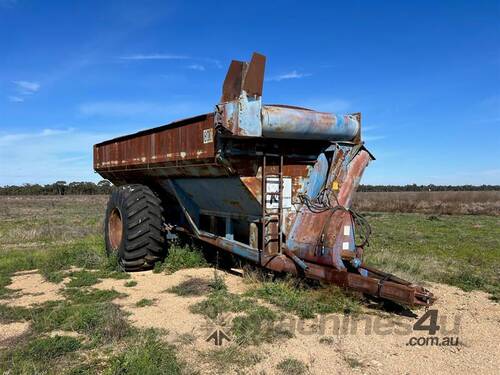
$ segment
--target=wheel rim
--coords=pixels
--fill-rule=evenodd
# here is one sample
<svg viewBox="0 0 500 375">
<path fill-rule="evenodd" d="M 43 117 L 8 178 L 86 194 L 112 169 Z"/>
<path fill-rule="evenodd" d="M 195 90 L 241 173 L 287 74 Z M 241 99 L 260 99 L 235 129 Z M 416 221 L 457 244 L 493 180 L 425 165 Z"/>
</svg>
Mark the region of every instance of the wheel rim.
<svg viewBox="0 0 500 375">
<path fill-rule="evenodd" d="M 111 212 L 109 219 L 108 228 L 108 236 L 111 247 L 114 251 L 118 250 L 122 240 L 123 227 L 121 214 L 118 208 L 114 208 Z"/>
</svg>

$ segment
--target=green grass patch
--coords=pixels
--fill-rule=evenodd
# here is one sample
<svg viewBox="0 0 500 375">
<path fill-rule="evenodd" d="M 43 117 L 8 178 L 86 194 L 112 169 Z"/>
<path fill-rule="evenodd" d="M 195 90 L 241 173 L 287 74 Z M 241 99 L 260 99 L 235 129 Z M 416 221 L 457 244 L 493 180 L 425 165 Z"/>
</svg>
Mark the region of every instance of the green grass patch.
<svg viewBox="0 0 500 375">
<path fill-rule="evenodd" d="M 209 286 L 215 291 L 227 291 L 227 286 L 225 282 L 224 278 L 214 267 L 214 276 L 213 280 L 209 283 Z"/>
<path fill-rule="evenodd" d="M 89 269 L 107 269 L 109 263 L 104 251 L 102 236 L 90 236 L 68 244 L 54 244 L 50 251 L 34 249 L 30 251 L 20 250 L 3 250 L 0 259 L 0 287 L 7 285 L 11 276 L 14 272 L 37 269 L 49 280 L 54 282 L 58 282 L 62 281 L 63 275 L 60 271 L 66 270 L 73 266 Z"/>
<path fill-rule="evenodd" d="M 17 321 L 27 320 L 30 316 L 30 309 L 23 307 L 13 306 L 9 306 L 5 304 L 0 304 L 0 323 L 9 323 Z"/>
<path fill-rule="evenodd" d="M 30 342 L 25 351 L 24 354 L 36 360 L 44 360 L 56 358 L 70 352 L 73 352 L 81 348 L 81 342 L 76 338 L 65 336 L 57 336 L 52 337 L 46 337 L 38 338 Z"/>
<path fill-rule="evenodd" d="M 194 247 L 184 246 L 183 247 L 177 246 L 170 247 L 166 259 L 161 263 L 159 262 L 155 265 L 154 272 L 160 273 L 159 272 L 173 273 L 181 269 L 190 268 L 195 268 L 204 267 L 208 265 L 204 257 L 202 251 Z"/>
<path fill-rule="evenodd" d="M 11 282 L 11 277 L 7 274 L 1 274 L 0 272 L 0 298 L 8 298 L 15 292 L 11 289 L 6 288 Z"/>
<path fill-rule="evenodd" d="M 137 285 L 138 284 L 137 281 L 133 280 L 130 280 L 124 283 L 125 288 L 126 287 L 133 287 Z"/>
<path fill-rule="evenodd" d="M 436 220 L 427 215 L 419 214 L 371 213 L 367 215 L 373 230 L 369 246 L 365 251 L 365 259 L 366 263 L 395 274 L 414 282 L 430 281 L 441 282 L 456 286 L 466 291 L 481 290 L 490 293 L 492 299 L 498 301 L 500 294 L 499 286 L 500 282 L 498 271 L 500 264 L 500 218 L 493 216 L 469 215 L 442 215 Z"/>
<path fill-rule="evenodd" d="M 205 300 L 190 306 L 190 311 L 194 313 L 204 315 L 214 320 L 219 314 L 226 312 L 241 312 L 249 309 L 256 304 L 255 300 L 248 298 L 244 298 L 238 295 L 230 293 L 225 290 L 217 290 L 211 292 Z"/>
<path fill-rule="evenodd" d="M 137 338 L 134 338 L 135 343 L 129 346 L 121 353 L 111 358 L 109 368 L 104 371 L 104 374 L 110 375 L 121 374 L 140 375 L 145 374 L 149 375 L 180 374 L 183 372 L 184 366 L 181 361 L 177 358 L 174 347 L 160 340 L 157 334 L 152 330 L 148 330 Z"/>
<path fill-rule="evenodd" d="M 125 294 L 120 293 L 115 290 L 84 289 L 72 288 L 70 289 L 66 289 L 62 292 L 68 300 L 74 303 L 81 304 L 87 304 L 104 302 L 108 302 L 113 300 L 117 298 L 121 298 L 125 296 Z"/>
<path fill-rule="evenodd" d="M 278 363 L 277 368 L 278 372 L 284 375 L 303 375 L 308 373 L 308 368 L 306 364 L 299 360 L 292 358 L 287 358 Z"/>
<path fill-rule="evenodd" d="M 74 363 L 70 365 L 66 366 L 66 368 L 71 367 L 65 373 L 65 375 L 98 375 L 102 374 L 104 370 L 108 367 L 108 365 L 103 358 L 99 359 L 93 359 L 91 360 L 85 359 L 85 361 L 79 361 L 79 363 Z"/>
<path fill-rule="evenodd" d="M 62 283 L 65 277 L 65 272 L 63 271 L 49 271 L 51 272 L 45 271 L 47 272 L 42 272 L 43 275 L 46 280 L 53 283 Z"/>
<path fill-rule="evenodd" d="M 231 293 L 228 292 L 224 282 L 219 280 L 219 282 L 216 277 L 212 285 L 218 288 L 213 290 L 208 295 L 206 299 L 195 304 L 189 307 L 191 312 L 207 316 L 211 319 L 215 319 L 224 313 L 230 312 L 235 313 L 244 313 L 235 317 L 232 321 L 232 325 L 230 331 L 234 339 L 238 345 L 257 345 L 264 342 L 270 342 L 282 338 L 289 338 L 293 336 L 292 333 L 280 326 L 279 322 L 282 320 L 283 316 L 273 311 L 266 307 L 259 305 L 255 299 Z"/>
<path fill-rule="evenodd" d="M 6 374 L 36 374 L 57 373 L 56 367 L 59 362 L 67 358 L 76 356 L 75 352 L 81 348 L 82 346 L 79 340 L 75 338 L 66 336 L 55 336 L 53 337 L 37 337 L 29 341 L 27 341 L 0 353 L 0 371 Z"/>
<path fill-rule="evenodd" d="M 153 299 L 148 299 L 144 298 L 136 302 L 135 306 L 138 307 L 144 307 L 151 306 L 155 304 L 155 300 Z"/>
<path fill-rule="evenodd" d="M 338 287 L 332 285 L 315 287 L 308 286 L 296 280 L 289 278 L 289 279 L 270 281 L 264 281 L 255 285 L 246 295 L 261 298 L 271 303 L 284 309 L 285 311 L 292 312 L 302 318 L 313 318 L 318 314 L 335 313 L 354 314 L 360 312 L 360 305 L 357 298 L 351 296 Z"/>
<path fill-rule="evenodd" d="M 123 272 L 119 272 L 112 270 L 105 269 L 97 270 L 87 270 L 83 270 L 70 272 L 69 275 L 71 278 L 70 282 L 66 284 L 69 287 L 80 287 L 91 286 L 97 284 L 100 280 L 105 278 L 122 279 L 126 279 L 130 278 L 130 274 Z"/>
<path fill-rule="evenodd" d="M 254 305 L 253 307 L 246 310 L 246 314 L 242 316 L 237 316 L 233 319 L 232 324 L 231 332 L 236 341 L 240 345 L 258 345 L 264 342 L 272 342 L 281 339 L 292 338 L 293 334 L 289 331 L 283 328 L 279 323 L 281 316 L 277 313 L 264 306 Z"/>
<path fill-rule="evenodd" d="M 83 270 L 75 272 L 70 273 L 71 279 L 67 284 L 66 283 L 67 287 L 79 287 L 90 286 L 99 283 L 99 278 L 96 272 L 92 272 L 87 270 Z"/>
<path fill-rule="evenodd" d="M 63 245 L 43 254 L 39 254 L 38 268 L 43 274 L 45 274 L 56 271 L 67 269 L 71 266 L 81 267 L 87 269 L 96 269 L 108 267 L 108 260 L 105 254 L 104 249 L 102 236 L 89 236 L 70 245 Z"/>
<path fill-rule="evenodd" d="M 105 302 L 82 304 L 77 304 L 66 301 L 51 301 L 29 311 L 33 330 L 37 333 L 49 332 L 55 330 L 59 330 L 74 331 L 85 335 L 90 338 L 93 343 L 108 343 L 117 341 L 128 335 L 132 332 L 125 315 L 117 306 L 109 302 Z"/>
<path fill-rule="evenodd" d="M 130 275 L 121 271 L 116 258 L 108 258 L 105 253 L 102 232 L 102 218 L 106 198 L 100 197 L 63 197 L 47 200 L 43 197 L 27 197 L 20 200 L 7 201 L 5 210 L 0 211 L 0 297 L 5 299 L 16 292 L 6 288 L 15 272 L 36 269 L 49 281 L 59 283 L 68 275 L 71 279 L 63 292 L 66 300 L 52 301 L 30 308 L 0 305 L 0 323 L 24 320 L 29 321 L 32 329 L 17 341 L 15 347 L 0 351 L 0 373 L 25 374 L 55 374 L 62 373 L 85 374 L 97 373 L 130 374 L 179 373 L 179 365 L 172 347 L 151 336 L 146 337 L 128 324 L 127 315 L 111 302 L 123 295 L 113 290 L 99 290 L 88 288 L 104 278 L 127 279 Z M 64 336 L 48 337 L 53 330 L 62 330 L 80 333 L 86 338 L 81 342 L 77 339 Z M 171 269 L 182 266 L 182 262 L 178 259 L 169 265 Z M 69 271 L 72 266 L 84 269 L 80 271 Z M 112 349 L 113 356 L 108 361 L 107 357 Z M 194 264 L 188 258 L 183 264 Z M 95 358 L 94 351 L 99 352 L 99 358 Z"/>
</svg>

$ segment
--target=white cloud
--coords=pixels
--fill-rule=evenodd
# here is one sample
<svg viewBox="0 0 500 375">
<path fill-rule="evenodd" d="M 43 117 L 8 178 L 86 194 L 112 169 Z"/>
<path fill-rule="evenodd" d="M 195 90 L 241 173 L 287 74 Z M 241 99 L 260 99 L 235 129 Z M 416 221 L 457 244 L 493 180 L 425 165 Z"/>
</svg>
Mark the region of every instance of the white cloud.
<svg viewBox="0 0 500 375">
<path fill-rule="evenodd" d="M 8 96 L 9 101 L 19 103 L 24 102 L 25 99 L 19 96 Z"/>
<path fill-rule="evenodd" d="M 134 55 L 123 56 L 119 59 L 126 60 L 184 60 L 189 59 L 189 56 L 182 55 L 166 54 L 136 54 Z"/>
<path fill-rule="evenodd" d="M 309 73 L 300 73 L 295 70 L 293 70 L 293 71 L 279 75 L 268 78 L 267 81 L 279 81 L 293 79 L 299 79 L 307 77 L 313 75 Z"/>
<path fill-rule="evenodd" d="M 75 181 L 96 181 L 101 178 L 92 171 L 93 144 L 112 138 L 119 134 L 112 134 L 87 132 L 72 128 L 60 129 L 47 128 L 38 130 L 31 133 L 26 132 L 20 133 L 0 133 L 0 185 L 30 183 L 50 183 L 58 180 Z"/>
<path fill-rule="evenodd" d="M 33 82 L 29 81 L 19 80 L 20 81 L 15 81 L 13 82 L 16 86 L 17 91 L 22 94 L 27 95 L 32 94 L 36 92 L 40 89 L 41 85 L 37 82 Z"/>
<path fill-rule="evenodd" d="M 193 70 L 201 71 L 205 71 L 205 67 L 203 65 L 199 64 L 190 64 L 192 65 L 188 65 L 187 68 Z"/>
<path fill-rule="evenodd" d="M 40 131 L 31 133 L 22 133 L 0 134 L 0 146 L 7 146 L 14 142 L 29 139 L 39 139 L 45 137 L 53 136 L 58 135 L 70 133 L 74 131 L 74 128 L 62 129 L 51 129 L 47 128 Z"/>
<path fill-rule="evenodd" d="M 139 54 L 127 55 L 119 57 L 119 59 L 124 60 L 135 60 L 139 61 L 144 60 L 190 60 L 194 62 L 186 67 L 190 69 L 202 71 L 206 70 L 206 65 L 212 66 L 216 68 L 222 68 L 223 66 L 220 60 L 212 58 L 206 57 L 193 57 L 185 55 L 171 54 L 157 53 L 152 54 Z M 205 63 L 200 65 L 200 62 Z"/>
<path fill-rule="evenodd" d="M 15 95 L 8 96 L 8 101 L 16 103 L 21 103 L 25 101 L 26 97 L 32 95 L 38 91 L 41 87 L 40 83 L 31 81 L 21 80 L 11 82 L 14 84 Z"/>
</svg>

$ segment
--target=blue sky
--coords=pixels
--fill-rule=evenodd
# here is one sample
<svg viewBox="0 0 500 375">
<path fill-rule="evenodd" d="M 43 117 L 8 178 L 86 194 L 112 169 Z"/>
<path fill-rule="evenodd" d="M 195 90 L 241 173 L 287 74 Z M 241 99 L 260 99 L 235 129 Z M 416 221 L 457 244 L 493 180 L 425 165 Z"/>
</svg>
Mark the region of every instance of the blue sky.
<svg viewBox="0 0 500 375">
<path fill-rule="evenodd" d="M 47 183 L 59 180 L 100 180 L 92 169 L 92 144 L 113 137 L 212 110 L 220 97 L 222 82 L 231 59 L 247 60 L 255 50 L 268 56 L 263 102 L 299 105 L 332 112 L 363 112 L 364 140 L 378 159 L 366 171 L 363 182 L 375 184 L 500 184 L 500 1 L 345 1 L 305 2 L 283 1 L 249 2 L 167 1 L 53 1 L 0 0 L 0 184 Z"/>
</svg>

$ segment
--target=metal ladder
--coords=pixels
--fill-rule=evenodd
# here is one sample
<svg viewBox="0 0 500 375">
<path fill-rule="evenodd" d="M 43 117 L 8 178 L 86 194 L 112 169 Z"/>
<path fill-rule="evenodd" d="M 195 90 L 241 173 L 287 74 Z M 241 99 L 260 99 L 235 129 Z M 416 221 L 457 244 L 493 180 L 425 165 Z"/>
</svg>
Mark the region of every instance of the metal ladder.
<svg viewBox="0 0 500 375">
<path fill-rule="evenodd" d="M 283 155 L 269 154 L 264 154 L 262 161 L 262 195 L 261 204 L 262 208 L 261 225 L 262 223 L 261 238 L 262 244 L 261 253 L 266 253 L 266 250 L 269 244 L 276 241 L 278 244 L 278 253 L 282 253 L 283 238 L 282 223 L 283 219 L 282 215 L 283 209 Z M 278 174 L 266 174 L 267 159 L 268 157 L 279 158 L 279 163 Z M 278 183 L 279 185 L 278 192 L 267 192 L 267 177 L 273 177 L 278 178 Z M 277 209 L 267 209 L 267 197 L 271 195 L 271 202 L 273 201 L 273 197 L 278 197 L 278 207 L 277 212 L 271 212 Z M 277 222 L 277 229 L 274 234 L 268 235 L 268 223 Z"/>
</svg>

